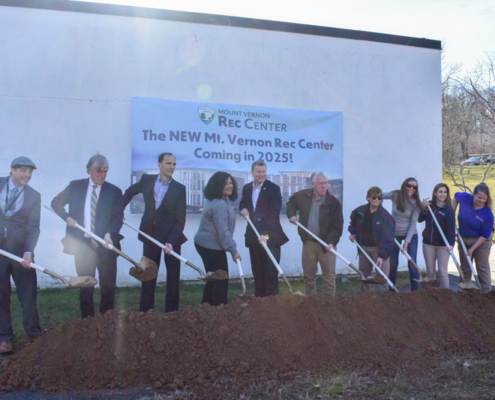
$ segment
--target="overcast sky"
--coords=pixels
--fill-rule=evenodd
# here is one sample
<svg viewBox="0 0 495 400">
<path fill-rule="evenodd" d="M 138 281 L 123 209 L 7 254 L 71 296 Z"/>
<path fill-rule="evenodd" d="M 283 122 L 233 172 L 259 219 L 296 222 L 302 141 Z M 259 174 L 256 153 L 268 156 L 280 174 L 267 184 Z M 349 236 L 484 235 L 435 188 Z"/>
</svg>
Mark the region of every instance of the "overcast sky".
<svg viewBox="0 0 495 400">
<path fill-rule="evenodd" d="M 283 21 L 392 34 L 440 40 L 446 50 L 444 63 L 462 63 L 464 71 L 474 68 L 477 60 L 484 59 L 485 53 L 495 52 L 495 0 L 314 0 L 295 1 L 267 0 L 177 0 L 173 1 L 163 0 L 92 0 L 96 2 L 131 5 L 215 14 Z"/>
</svg>

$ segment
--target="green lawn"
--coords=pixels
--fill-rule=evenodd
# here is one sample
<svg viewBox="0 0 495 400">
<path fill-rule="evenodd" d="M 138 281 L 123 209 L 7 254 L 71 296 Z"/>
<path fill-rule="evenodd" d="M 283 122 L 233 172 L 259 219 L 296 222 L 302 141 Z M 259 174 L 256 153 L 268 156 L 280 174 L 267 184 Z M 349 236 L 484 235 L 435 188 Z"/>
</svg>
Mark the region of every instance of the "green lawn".
<svg viewBox="0 0 495 400">
<path fill-rule="evenodd" d="M 472 189 L 483 179 L 483 175 L 488 166 L 484 165 L 482 166 L 468 166 L 463 169 L 463 174 L 465 185 Z M 490 188 L 495 190 L 495 166 L 492 166 L 488 171 L 484 183 L 486 183 Z M 451 193 L 452 197 L 456 192 L 462 191 L 462 189 L 458 187 L 454 186 L 454 183 L 451 177 L 444 173 L 443 177 L 443 181 L 451 188 Z M 462 184 L 462 181 L 459 175 L 460 167 L 456 167 L 451 170 L 453 170 L 458 184 Z M 424 197 L 428 197 L 432 195 L 430 194 L 426 195 L 426 194 L 420 193 Z"/>
</svg>

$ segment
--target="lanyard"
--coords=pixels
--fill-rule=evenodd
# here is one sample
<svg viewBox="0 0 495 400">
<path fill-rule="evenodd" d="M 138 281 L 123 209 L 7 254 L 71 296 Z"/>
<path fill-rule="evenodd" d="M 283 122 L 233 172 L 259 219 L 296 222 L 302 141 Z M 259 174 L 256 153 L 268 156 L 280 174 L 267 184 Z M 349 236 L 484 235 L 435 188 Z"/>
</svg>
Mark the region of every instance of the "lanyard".
<svg viewBox="0 0 495 400">
<path fill-rule="evenodd" d="M 8 204 L 9 192 L 9 182 L 7 182 L 6 191 L 5 205 L 4 214 L 7 214 L 8 210 L 14 206 L 17 200 L 23 191 L 25 187 L 25 184 L 19 192 L 15 197 L 11 203 L 12 204 Z"/>
</svg>

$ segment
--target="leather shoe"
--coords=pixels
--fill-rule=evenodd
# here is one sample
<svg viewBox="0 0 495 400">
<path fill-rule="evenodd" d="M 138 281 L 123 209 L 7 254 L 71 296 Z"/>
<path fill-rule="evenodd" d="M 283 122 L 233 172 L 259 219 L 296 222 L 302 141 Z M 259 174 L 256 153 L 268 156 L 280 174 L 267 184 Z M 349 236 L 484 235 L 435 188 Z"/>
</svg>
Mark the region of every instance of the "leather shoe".
<svg viewBox="0 0 495 400">
<path fill-rule="evenodd" d="M 29 338 L 28 341 L 29 343 L 33 343 L 37 341 L 39 338 L 40 337 L 37 337 L 33 338 Z"/>
<path fill-rule="evenodd" d="M 13 351 L 13 346 L 11 341 L 2 341 L 0 344 L 0 354 L 5 354 L 14 352 Z"/>
</svg>

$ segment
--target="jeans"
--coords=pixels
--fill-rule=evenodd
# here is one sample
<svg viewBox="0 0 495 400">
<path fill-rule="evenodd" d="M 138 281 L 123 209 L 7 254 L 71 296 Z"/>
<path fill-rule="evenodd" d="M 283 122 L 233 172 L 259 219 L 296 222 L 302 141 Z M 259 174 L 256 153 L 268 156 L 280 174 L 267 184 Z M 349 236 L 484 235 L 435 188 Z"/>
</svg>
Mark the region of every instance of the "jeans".
<svg viewBox="0 0 495 400">
<path fill-rule="evenodd" d="M 390 256 L 390 271 L 389 278 L 392 283 L 396 286 L 396 281 L 399 261 L 399 257 L 400 249 L 395 245 L 393 250 Z M 419 289 L 419 276 L 418 272 L 412 263 L 408 261 L 408 267 L 410 275 L 410 281 L 411 291 L 415 291 Z M 416 262 L 417 258 L 418 239 L 418 235 L 414 234 L 411 239 L 411 241 L 409 244 L 407 253 L 409 254 L 412 259 Z M 395 238 L 400 244 L 405 238 L 405 236 L 396 236 Z M 390 292 L 394 289 L 389 288 Z"/>
</svg>

